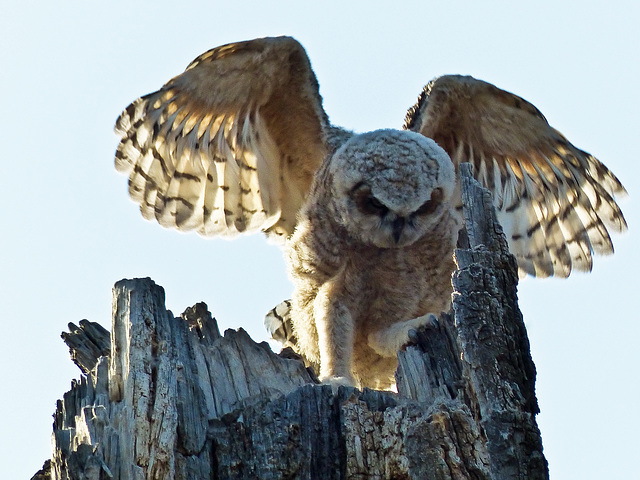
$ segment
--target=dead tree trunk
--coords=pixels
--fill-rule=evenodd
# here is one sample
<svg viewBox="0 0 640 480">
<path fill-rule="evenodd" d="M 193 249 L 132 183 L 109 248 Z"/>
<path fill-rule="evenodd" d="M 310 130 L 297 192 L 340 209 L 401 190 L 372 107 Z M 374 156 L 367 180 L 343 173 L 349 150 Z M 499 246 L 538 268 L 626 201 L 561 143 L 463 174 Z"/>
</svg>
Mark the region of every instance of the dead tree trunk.
<svg viewBox="0 0 640 480">
<path fill-rule="evenodd" d="M 517 269 L 494 215 L 490 195 L 477 184 L 466 167 L 461 174 L 469 247 L 455 251 L 458 267 L 453 277 L 453 313 L 441 316 L 438 328 L 416 332 L 415 345 L 399 353 L 398 394 L 341 387 L 335 395 L 328 385 L 316 385 L 301 362 L 275 355 L 266 344 L 255 344 L 242 329 L 221 334 L 203 303 L 190 308 L 178 319 L 164 307 L 164 290 L 149 279 L 123 280 L 114 286 L 112 335 L 87 320 L 63 336 L 83 374 L 58 403 L 54 424 L 54 452 L 50 463 L 37 478 L 70 479 L 543 479 L 549 478 L 535 417 L 538 410 L 534 390 L 535 370 L 516 296 Z"/>
</svg>

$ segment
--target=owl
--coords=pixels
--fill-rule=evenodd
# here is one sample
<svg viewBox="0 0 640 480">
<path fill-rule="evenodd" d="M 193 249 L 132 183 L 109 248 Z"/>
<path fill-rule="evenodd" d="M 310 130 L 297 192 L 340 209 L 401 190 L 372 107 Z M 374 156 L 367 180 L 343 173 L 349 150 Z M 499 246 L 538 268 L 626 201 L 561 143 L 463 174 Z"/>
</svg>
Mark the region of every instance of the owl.
<svg viewBox="0 0 640 480">
<path fill-rule="evenodd" d="M 593 254 L 613 253 L 609 231 L 624 232 L 627 223 L 614 197 L 626 193 L 619 180 L 599 160 L 572 145 L 561 133 L 551 127 L 538 109 L 524 99 L 468 76 L 446 75 L 430 81 L 406 116 L 403 130 L 385 130 L 356 134 L 331 124 L 323 108 L 318 84 L 304 48 L 291 37 L 263 38 L 221 46 L 204 53 L 160 89 L 131 103 L 118 118 L 115 129 L 121 138 L 115 157 L 116 169 L 129 175 L 129 195 L 139 204 L 143 217 L 182 231 L 194 230 L 205 236 L 230 236 L 261 231 L 282 244 L 294 288 L 290 312 L 289 342 L 310 364 L 318 366 L 321 380 L 328 383 L 385 388 L 392 387 L 398 348 L 407 343 L 410 330 L 433 322 L 434 315 L 450 307 L 452 255 L 460 224 L 461 197 L 456 172 L 463 161 L 473 164 L 475 177 L 492 192 L 497 214 L 522 275 L 567 277 L 572 270 L 591 271 Z"/>
</svg>

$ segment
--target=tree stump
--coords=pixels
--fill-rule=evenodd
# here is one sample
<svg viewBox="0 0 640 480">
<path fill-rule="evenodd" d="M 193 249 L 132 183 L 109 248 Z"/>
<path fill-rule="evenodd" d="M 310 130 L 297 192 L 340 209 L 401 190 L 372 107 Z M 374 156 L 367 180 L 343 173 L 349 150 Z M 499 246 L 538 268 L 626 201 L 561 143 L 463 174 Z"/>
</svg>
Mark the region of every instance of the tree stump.
<svg viewBox="0 0 640 480">
<path fill-rule="evenodd" d="M 301 361 L 274 354 L 266 343 L 257 344 L 242 330 L 227 330 L 222 337 L 205 304 L 194 305 L 177 318 L 164 307 L 164 290 L 149 279 L 121 280 L 113 290 L 113 323 L 111 335 L 97 324 L 84 320 L 62 335 L 83 375 L 56 405 L 52 458 L 34 478 L 73 479 L 439 479 L 547 479 L 548 471 L 536 422 L 535 371 L 516 295 L 517 267 L 494 215 L 490 194 L 472 179 L 469 165 L 460 168 L 468 245 L 455 251 L 458 268 L 453 276 L 453 311 L 440 317 L 438 328 L 415 332 L 415 344 L 398 353 L 397 393 L 342 387 L 334 394 L 330 386 L 317 384 Z"/>
</svg>

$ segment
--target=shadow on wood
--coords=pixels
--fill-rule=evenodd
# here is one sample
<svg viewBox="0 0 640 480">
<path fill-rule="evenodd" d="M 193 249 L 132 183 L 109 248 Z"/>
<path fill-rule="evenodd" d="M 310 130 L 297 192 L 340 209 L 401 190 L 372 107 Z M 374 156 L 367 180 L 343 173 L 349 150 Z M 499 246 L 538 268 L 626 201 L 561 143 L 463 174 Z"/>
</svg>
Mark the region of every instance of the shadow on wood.
<svg viewBox="0 0 640 480">
<path fill-rule="evenodd" d="M 416 332 L 415 344 L 400 352 L 396 393 L 342 387 L 334 394 L 329 386 L 316 384 L 300 361 L 275 355 L 266 343 L 257 344 L 241 329 L 221 335 L 205 304 L 198 304 L 176 318 L 164 307 L 164 290 L 149 279 L 122 280 L 114 286 L 112 332 L 85 320 L 62 335 L 83 375 L 59 401 L 55 415 L 53 457 L 36 478 L 73 479 L 471 479 L 548 479 L 548 474 L 535 417 L 538 409 L 534 391 L 535 371 L 516 295 L 517 269 L 495 217 L 489 194 L 472 179 L 468 165 L 461 169 L 468 248 L 456 250 L 457 269 L 453 277 L 453 313 L 441 315 L 438 328 Z"/>
</svg>

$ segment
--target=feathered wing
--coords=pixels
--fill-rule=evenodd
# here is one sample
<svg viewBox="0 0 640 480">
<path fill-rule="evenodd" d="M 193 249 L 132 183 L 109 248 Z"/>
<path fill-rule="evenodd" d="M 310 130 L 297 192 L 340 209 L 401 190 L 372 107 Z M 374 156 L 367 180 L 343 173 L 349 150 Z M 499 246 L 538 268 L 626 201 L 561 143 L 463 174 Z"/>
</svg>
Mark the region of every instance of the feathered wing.
<svg viewBox="0 0 640 480">
<path fill-rule="evenodd" d="M 614 196 L 627 193 L 613 173 L 596 158 L 572 145 L 561 133 L 551 127 L 538 109 L 523 99 L 485 82 L 466 76 L 449 75 L 434 79 L 424 89 L 415 106 L 408 111 L 404 128 L 418 132 L 434 140 L 448 152 L 457 168 L 461 162 L 472 162 L 476 178 L 493 193 L 495 206 L 512 252 L 517 258 L 521 271 L 540 277 L 552 276 L 567 277 L 573 269 L 590 272 L 592 266 L 592 252 L 607 254 L 614 252 L 608 231 L 625 231 L 627 224 Z"/>
<path fill-rule="evenodd" d="M 114 130 L 122 139 L 117 149 L 115 163 L 117 170 L 129 174 L 129 194 L 138 203 L 144 218 L 157 220 L 161 225 L 182 230 L 196 230 L 203 235 L 231 235 L 243 232 L 265 231 L 269 234 L 286 236 L 293 231 L 297 213 L 310 187 L 313 176 L 326 155 L 328 120 L 323 108 L 317 81 L 303 47 L 290 36 L 260 39 L 221 46 L 202 54 L 187 67 L 186 71 L 167 82 L 160 90 L 140 98 L 127 107 L 118 119 Z"/>
</svg>

